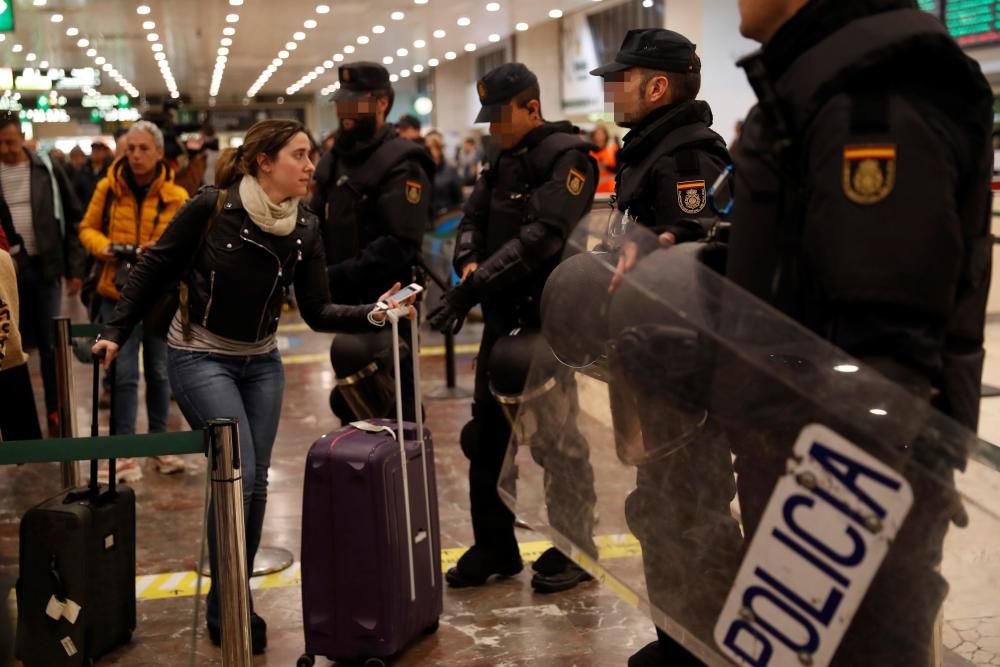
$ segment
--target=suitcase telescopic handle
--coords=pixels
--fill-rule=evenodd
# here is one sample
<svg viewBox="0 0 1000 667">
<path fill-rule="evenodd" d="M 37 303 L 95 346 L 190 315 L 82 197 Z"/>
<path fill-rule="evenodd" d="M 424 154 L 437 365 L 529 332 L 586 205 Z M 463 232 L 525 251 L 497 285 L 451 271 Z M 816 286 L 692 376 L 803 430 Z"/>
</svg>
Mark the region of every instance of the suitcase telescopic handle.
<svg viewBox="0 0 1000 667">
<path fill-rule="evenodd" d="M 100 386 L 100 373 L 106 353 L 94 354 L 93 364 L 92 391 L 91 436 L 96 438 L 99 434 L 99 408 Z M 117 361 L 113 360 L 108 369 L 109 384 L 111 401 L 109 434 L 116 435 L 115 425 L 116 413 L 115 401 Z M 95 502 L 100 499 L 98 476 L 98 459 L 91 459 L 90 464 L 90 477 L 89 490 L 91 498 Z M 107 495 L 107 500 L 113 500 L 117 495 L 116 485 L 117 481 L 116 458 L 110 458 L 108 462 L 109 472 L 109 489 Z"/>
<path fill-rule="evenodd" d="M 415 572 L 413 550 L 411 507 L 409 494 L 408 471 L 408 465 L 405 447 L 405 435 L 403 417 L 403 406 L 401 380 L 401 374 L 399 324 L 400 317 L 405 317 L 408 312 L 408 307 L 387 310 L 386 315 L 390 321 L 392 330 L 396 404 L 397 429 L 396 436 L 399 448 L 401 467 L 401 478 L 403 487 L 407 550 L 409 570 L 410 596 L 411 603 L 416 600 Z M 411 350 L 415 359 L 419 354 L 419 350 Z M 418 403 L 415 409 L 419 412 L 421 408 Z"/>
</svg>

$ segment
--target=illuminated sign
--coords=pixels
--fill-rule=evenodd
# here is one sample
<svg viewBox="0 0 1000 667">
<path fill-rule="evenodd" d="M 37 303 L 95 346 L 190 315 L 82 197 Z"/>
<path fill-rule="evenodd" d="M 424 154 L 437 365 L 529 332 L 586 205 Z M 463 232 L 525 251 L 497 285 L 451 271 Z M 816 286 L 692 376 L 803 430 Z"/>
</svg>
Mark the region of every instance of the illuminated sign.
<svg viewBox="0 0 1000 667">
<path fill-rule="evenodd" d="M 943 20 L 949 32 L 962 47 L 1000 43 L 1000 0 L 918 0 L 919 7 L 934 14 Z"/>
<path fill-rule="evenodd" d="M 13 32 L 15 28 L 14 15 L 13 0 L 0 0 L 0 32 Z"/>
<path fill-rule="evenodd" d="M 10 68 L 6 68 L 0 67 L 0 90 L 12 90 L 14 82 L 13 70 Z"/>
<path fill-rule="evenodd" d="M 52 89 L 52 80 L 47 76 L 42 75 L 41 70 L 36 70 L 31 68 L 27 68 L 22 71 L 22 74 L 16 77 L 14 82 L 14 86 L 17 90 L 28 91 L 48 91 Z"/>
<path fill-rule="evenodd" d="M 98 70 L 93 68 L 78 68 L 70 70 L 68 77 L 64 70 L 50 70 L 48 73 L 49 77 L 54 81 L 56 89 L 79 90 L 98 87 L 101 81 Z"/>
<path fill-rule="evenodd" d="M 81 105 L 86 108 L 91 108 L 103 110 L 118 108 L 120 101 L 117 95 L 103 95 L 89 96 L 82 97 Z"/>
</svg>

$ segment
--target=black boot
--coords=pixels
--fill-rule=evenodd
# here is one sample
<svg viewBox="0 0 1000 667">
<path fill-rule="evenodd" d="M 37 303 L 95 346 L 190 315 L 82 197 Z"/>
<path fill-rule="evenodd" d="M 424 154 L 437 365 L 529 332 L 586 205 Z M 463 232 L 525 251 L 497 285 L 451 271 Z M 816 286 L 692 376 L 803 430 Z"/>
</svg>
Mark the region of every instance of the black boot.
<svg viewBox="0 0 1000 667">
<path fill-rule="evenodd" d="M 539 593 L 554 593 L 571 589 L 581 583 L 592 580 L 592 576 L 554 547 L 545 552 L 533 565 L 535 573 L 531 581 L 532 588 Z"/>
<path fill-rule="evenodd" d="M 657 628 L 658 641 L 653 641 L 628 659 L 628 667 L 705 667 L 703 662 L 694 656 L 681 645 Z"/>
<path fill-rule="evenodd" d="M 517 550 L 505 556 L 497 556 L 487 552 L 484 548 L 473 546 L 461 556 L 456 566 L 449 569 L 446 575 L 446 579 L 450 586 L 454 588 L 474 587 L 484 585 L 492 576 L 507 577 L 515 576 L 523 570 L 523 563 Z"/>
<path fill-rule="evenodd" d="M 267 645 L 267 638 L 266 634 L 267 626 L 265 620 L 255 613 L 251 613 L 250 623 L 252 651 L 254 655 L 260 655 L 265 652 Z M 210 639 L 215 646 L 221 646 L 221 631 L 220 627 L 216 625 L 208 624 L 208 628 Z"/>
</svg>

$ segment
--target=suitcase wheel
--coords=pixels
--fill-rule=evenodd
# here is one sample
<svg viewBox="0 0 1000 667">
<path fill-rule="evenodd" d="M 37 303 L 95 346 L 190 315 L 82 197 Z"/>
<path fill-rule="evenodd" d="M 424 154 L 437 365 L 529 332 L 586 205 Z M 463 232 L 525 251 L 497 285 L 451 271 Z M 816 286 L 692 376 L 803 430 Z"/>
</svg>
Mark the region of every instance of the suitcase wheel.
<svg viewBox="0 0 1000 667">
<path fill-rule="evenodd" d="M 424 629 L 424 635 L 433 635 L 438 631 L 440 623 L 439 624 L 439 619 L 436 618 L 431 625 Z"/>
<path fill-rule="evenodd" d="M 313 667 L 315 663 L 315 656 L 308 654 L 304 654 L 299 657 L 296 663 L 296 667 Z"/>
</svg>

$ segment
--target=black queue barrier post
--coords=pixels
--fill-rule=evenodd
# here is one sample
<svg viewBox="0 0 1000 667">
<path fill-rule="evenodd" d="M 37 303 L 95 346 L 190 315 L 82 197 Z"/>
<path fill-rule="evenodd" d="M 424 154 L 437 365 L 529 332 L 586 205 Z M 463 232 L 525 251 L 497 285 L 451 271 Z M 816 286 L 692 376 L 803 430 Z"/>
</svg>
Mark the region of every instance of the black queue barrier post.
<svg viewBox="0 0 1000 667">
<path fill-rule="evenodd" d="M 445 385 L 425 394 L 429 400 L 437 401 L 472 397 L 472 392 L 467 389 L 458 386 L 457 376 L 455 372 L 455 335 L 449 332 L 444 335 L 444 363 Z M 448 283 L 429 266 L 422 256 L 419 265 L 430 278 L 444 293 L 448 293 Z M 419 350 L 415 350 L 413 354 L 419 354 Z"/>
</svg>

